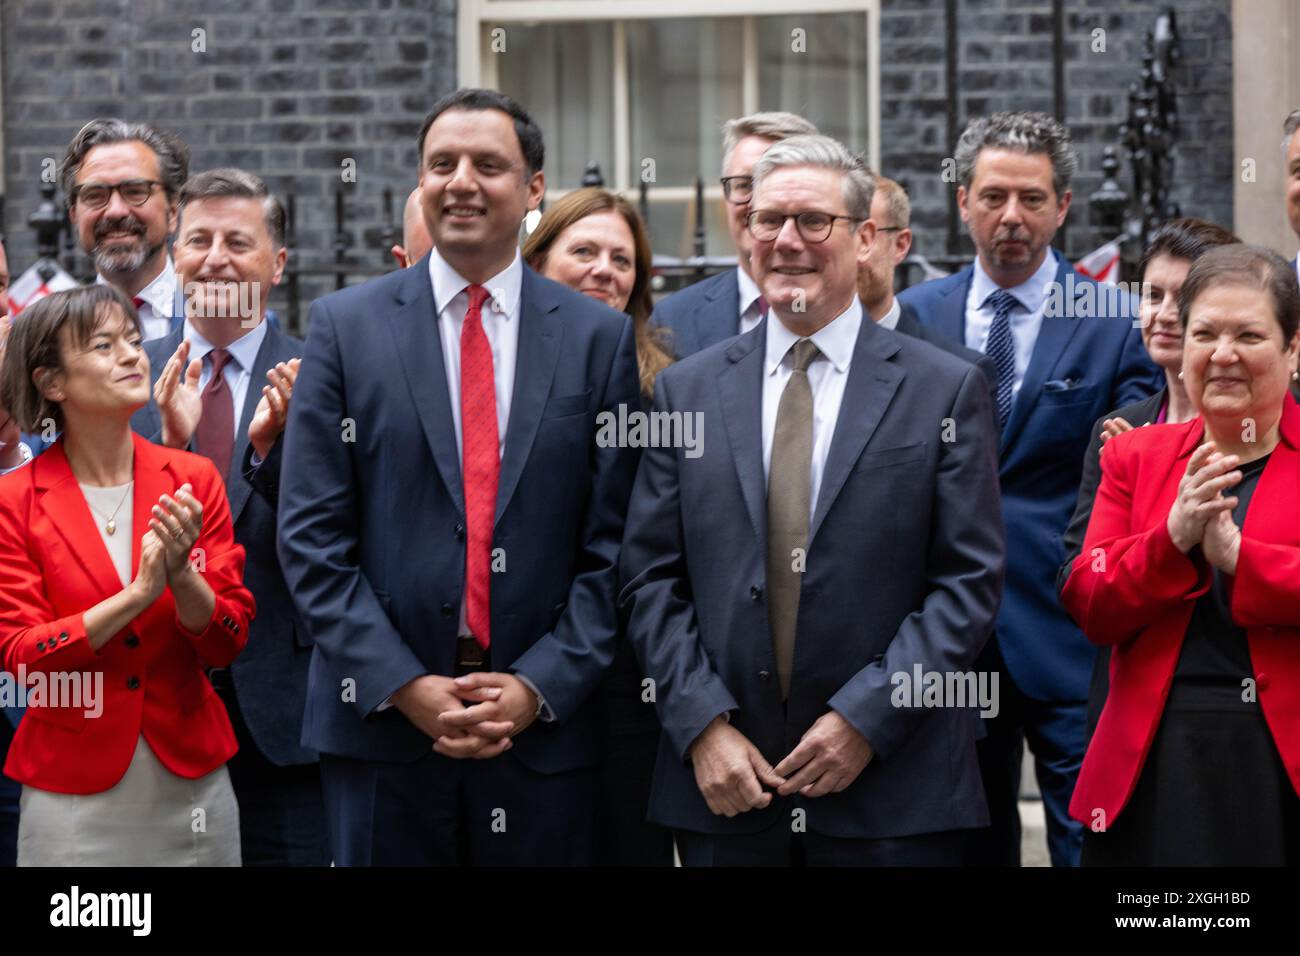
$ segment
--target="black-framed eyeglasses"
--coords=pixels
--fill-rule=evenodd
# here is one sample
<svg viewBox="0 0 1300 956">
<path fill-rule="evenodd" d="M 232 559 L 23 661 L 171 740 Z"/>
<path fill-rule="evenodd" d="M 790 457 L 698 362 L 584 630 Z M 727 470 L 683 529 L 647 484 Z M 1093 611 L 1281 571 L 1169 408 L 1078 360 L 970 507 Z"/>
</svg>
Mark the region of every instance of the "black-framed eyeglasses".
<svg viewBox="0 0 1300 956">
<path fill-rule="evenodd" d="M 907 227 L 889 226 L 877 226 L 876 231 L 877 233 L 884 232 L 896 232 L 901 231 Z"/>
<path fill-rule="evenodd" d="M 752 197 L 752 177 L 745 175 L 722 177 L 720 181 L 723 188 L 724 198 L 729 202 L 739 205 L 749 202 Z"/>
<path fill-rule="evenodd" d="M 152 194 L 154 187 L 165 185 L 161 181 L 142 179 L 132 179 L 115 184 L 87 183 L 77 186 L 72 193 L 73 202 L 89 209 L 101 209 L 109 204 L 113 191 L 117 192 L 128 205 L 139 207 L 146 203 Z"/>
<path fill-rule="evenodd" d="M 748 230 L 755 239 L 761 241 L 771 241 L 777 239 L 787 219 L 794 219 L 798 233 L 805 242 L 818 243 L 825 241 L 830 235 L 836 220 L 861 221 L 851 216 L 837 215 L 816 211 L 806 211 L 794 214 L 786 214 L 770 210 L 754 210 L 746 216 Z"/>
</svg>

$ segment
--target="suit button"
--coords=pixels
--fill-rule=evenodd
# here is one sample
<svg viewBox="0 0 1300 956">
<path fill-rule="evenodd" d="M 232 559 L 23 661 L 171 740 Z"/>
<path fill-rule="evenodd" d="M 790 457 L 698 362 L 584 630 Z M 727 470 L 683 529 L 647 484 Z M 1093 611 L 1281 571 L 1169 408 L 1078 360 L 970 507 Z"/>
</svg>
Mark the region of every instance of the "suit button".
<svg viewBox="0 0 1300 956">
<path fill-rule="evenodd" d="M 756 601 L 760 600 L 763 593 L 763 589 L 756 585 L 750 587 L 750 594 L 751 600 Z"/>
<path fill-rule="evenodd" d="M 69 639 L 69 635 L 65 632 L 60 634 L 58 640 L 61 642 L 65 642 Z"/>
<path fill-rule="evenodd" d="M 136 648 L 139 644 L 139 639 L 136 635 L 132 634 L 125 637 L 124 644 L 129 648 Z"/>
<path fill-rule="evenodd" d="M 139 688 L 140 684 L 140 680 L 138 676 L 132 675 L 126 680 L 126 685 L 129 690 L 135 690 Z"/>
<path fill-rule="evenodd" d="M 440 608 L 442 616 L 446 618 L 452 617 L 455 609 L 451 603 L 443 603 Z"/>
<path fill-rule="evenodd" d="M 236 623 L 232 625 L 233 633 L 237 635 L 240 633 L 240 624 Z"/>
<path fill-rule="evenodd" d="M 454 534 L 457 541 L 465 541 L 465 528 L 463 524 L 457 524 L 454 530 Z"/>
<path fill-rule="evenodd" d="M 761 670 L 758 672 L 758 676 L 761 681 L 765 682 L 769 681 L 771 676 L 769 672 L 765 670 Z"/>
<path fill-rule="evenodd" d="M 36 647 L 38 651 L 45 651 L 45 641 L 37 641 Z"/>
</svg>

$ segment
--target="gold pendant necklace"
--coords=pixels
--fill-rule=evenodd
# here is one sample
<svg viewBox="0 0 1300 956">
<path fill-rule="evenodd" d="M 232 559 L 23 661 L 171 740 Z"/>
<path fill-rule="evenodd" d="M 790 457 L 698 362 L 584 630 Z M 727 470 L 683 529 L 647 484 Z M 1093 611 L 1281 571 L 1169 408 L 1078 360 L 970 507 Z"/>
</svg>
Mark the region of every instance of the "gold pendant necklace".
<svg viewBox="0 0 1300 956">
<path fill-rule="evenodd" d="M 93 511 L 102 518 L 106 518 L 106 523 L 104 526 L 104 530 L 107 535 L 111 536 L 115 533 L 116 527 L 115 517 L 132 490 L 134 481 L 127 483 L 127 489 L 119 503 L 110 516 L 106 516 L 91 504 L 87 497 L 87 503 Z"/>
</svg>

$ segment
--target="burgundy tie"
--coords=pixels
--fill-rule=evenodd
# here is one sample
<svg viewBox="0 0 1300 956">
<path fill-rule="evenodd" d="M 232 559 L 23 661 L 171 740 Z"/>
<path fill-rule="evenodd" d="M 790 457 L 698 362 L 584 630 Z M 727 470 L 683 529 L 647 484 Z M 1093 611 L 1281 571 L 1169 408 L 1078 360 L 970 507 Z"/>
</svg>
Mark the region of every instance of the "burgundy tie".
<svg viewBox="0 0 1300 956">
<path fill-rule="evenodd" d="M 760 295 L 756 301 L 759 307 L 760 320 L 766 318 L 769 312 L 769 304 L 764 297 Z"/>
<path fill-rule="evenodd" d="M 465 600 L 467 625 L 478 644 L 485 649 L 490 645 L 490 577 L 491 547 L 500 468 L 498 426 L 492 353 L 482 325 L 482 307 L 489 294 L 481 285 L 469 285 L 469 302 L 461 333 L 461 373 L 460 398 L 462 433 L 462 469 L 467 527 Z"/>
<path fill-rule="evenodd" d="M 134 296 L 132 299 L 134 305 L 137 310 L 143 305 L 144 305 L 146 300 L 139 296 Z"/>
<path fill-rule="evenodd" d="M 211 362 L 211 372 L 209 380 L 201 395 L 201 417 L 195 433 L 196 450 L 213 461 L 223 481 L 227 482 L 234 441 L 234 406 L 232 394 L 224 378 L 223 369 L 231 358 L 230 353 L 223 349 L 214 349 L 210 352 Z"/>
</svg>

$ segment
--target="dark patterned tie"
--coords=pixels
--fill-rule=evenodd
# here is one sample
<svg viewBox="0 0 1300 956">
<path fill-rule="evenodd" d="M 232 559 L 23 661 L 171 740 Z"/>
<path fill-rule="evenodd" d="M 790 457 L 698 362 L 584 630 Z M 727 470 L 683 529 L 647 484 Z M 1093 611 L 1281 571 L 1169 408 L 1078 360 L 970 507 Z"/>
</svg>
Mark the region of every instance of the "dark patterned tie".
<svg viewBox="0 0 1300 956">
<path fill-rule="evenodd" d="M 997 396 L 999 423 L 1004 427 L 1009 416 L 1012 404 L 1012 393 L 1015 375 L 1015 348 L 1009 320 L 1011 312 L 1019 303 L 1010 293 L 1003 289 L 997 289 L 985 300 L 986 304 L 991 304 L 995 313 L 986 344 L 985 352 L 996 366 L 998 375 Z"/>
<path fill-rule="evenodd" d="M 807 548 L 811 500 L 811 465 L 813 438 L 813 401 L 807 369 L 820 352 L 811 339 L 801 339 L 792 346 L 794 368 L 779 401 L 770 459 L 767 502 L 768 534 L 766 571 L 770 629 L 782 698 L 788 698 L 803 573 L 795 568 L 795 550 Z"/>
<path fill-rule="evenodd" d="M 235 424 L 233 396 L 224 378 L 223 369 L 231 359 L 230 353 L 223 349 L 214 349 L 210 352 L 211 368 L 210 378 L 201 395 L 201 416 L 195 432 L 196 450 L 213 461 L 224 483 L 227 479 L 233 453 Z"/>
</svg>

